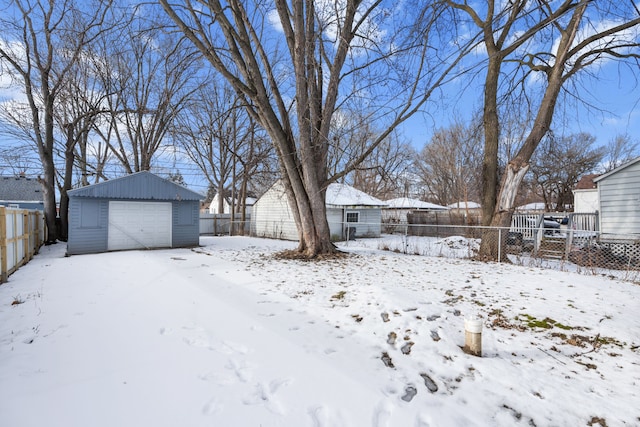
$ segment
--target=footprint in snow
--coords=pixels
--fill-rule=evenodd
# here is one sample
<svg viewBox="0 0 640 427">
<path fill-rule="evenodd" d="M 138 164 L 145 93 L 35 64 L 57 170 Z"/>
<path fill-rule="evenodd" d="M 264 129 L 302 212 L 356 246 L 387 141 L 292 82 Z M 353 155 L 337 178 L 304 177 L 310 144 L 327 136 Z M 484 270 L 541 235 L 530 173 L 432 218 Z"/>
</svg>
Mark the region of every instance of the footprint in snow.
<svg viewBox="0 0 640 427">
<path fill-rule="evenodd" d="M 405 394 L 400 398 L 404 401 L 409 402 L 417 395 L 417 391 L 416 387 L 411 384 L 409 384 L 405 389 Z"/>
<path fill-rule="evenodd" d="M 314 427 L 330 427 L 328 410 L 326 406 L 315 406 L 308 409 L 308 413 L 312 420 Z"/>
<path fill-rule="evenodd" d="M 428 374 L 423 372 L 424 373 L 420 373 L 420 375 L 423 379 L 426 387 L 432 393 L 436 393 L 434 392 L 438 391 L 438 387 L 436 383 L 434 381 Z"/>
<path fill-rule="evenodd" d="M 202 413 L 205 415 L 214 415 L 219 413 L 223 410 L 222 406 L 216 398 L 212 398 L 203 406 Z"/>
<path fill-rule="evenodd" d="M 252 380 L 253 376 L 253 371 L 250 366 L 249 366 L 244 362 L 230 359 L 228 363 L 225 367 L 233 372 L 236 376 L 241 382 L 246 383 Z"/>
<path fill-rule="evenodd" d="M 386 400 L 377 405 L 374 413 L 373 422 L 373 427 L 389 427 L 390 423 L 391 415 L 394 407 L 395 406 Z"/>
<path fill-rule="evenodd" d="M 401 348 L 401 352 L 406 355 L 408 355 L 411 353 L 411 349 L 414 344 L 413 342 L 409 341 L 410 342 L 406 342 Z"/>
<path fill-rule="evenodd" d="M 242 400 L 245 405 L 257 405 L 261 404 L 263 405 L 272 412 L 276 414 L 281 415 L 285 413 L 283 404 L 275 397 L 275 395 L 281 387 L 289 384 L 292 380 L 285 378 L 281 379 L 276 379 L 271 381 L 267 384 L 260 382 L 255 385 L 255 390 L 253 394 Z"/>
<path fill-rule="evenodd" d="M 396 341 L 397 337 L 397 334 L 393 331 L 388 334 L 387 343 L 391 345 L 394 345 Z"/>
<path fill-rule="evenodd" d="M 391 358 L 387 352 L 383 352 L 381 358 L 382 362 L 384 363 L 386 367 L 393 368 L 395 367 L 393 363 Z"/>
<path fill-rule="evenodd" d="M 221 346 L 220 351 L 226 354 L 240 354 L 244 355 L 249 353 L 249 348 L 243 344 L 231 341 L 224 341 Z"/>
</svg>

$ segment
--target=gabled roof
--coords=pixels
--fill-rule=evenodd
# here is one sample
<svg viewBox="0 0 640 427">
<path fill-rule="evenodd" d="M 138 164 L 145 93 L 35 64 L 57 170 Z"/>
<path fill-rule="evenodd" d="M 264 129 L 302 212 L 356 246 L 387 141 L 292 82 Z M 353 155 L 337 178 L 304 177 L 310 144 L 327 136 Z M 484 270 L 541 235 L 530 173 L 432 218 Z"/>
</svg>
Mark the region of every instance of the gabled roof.
<svg viewBox="0 0 640 427">
<path fill-rule="evenodd" d="M 386 203 L 346 184 L 333 183 L 328 186 L 326 193 L 326 205 L 334 207 L 355 206 L 383 207 L 387 205 Z"/>
<path fill-rule="evenodd" d="M 33 178 L 19 177 L 0 177 L 0 200 L 2 201 L 19 202 L 42 202 L 43 200 L 42 186 L 38 180 Z"/>
<path fill-rule="evenodd" d="M 160 177 L 148 171 L 143 171 L 96 184 L 72 190 L 68 192 L 70 197 L 116 199 L 151 200 L 204 200 L 204 196 L 166 179 Z"/>
<path fill-rule="evenodd" d="M 443 206 L 410 198 L 404 197 L 400 198 L 391 199 L 386 201 L 388 208 L 395 209 L 419 209 L 442 210 L 446 210 L 450 208 Z"/>
<path fill-rule="evenodd" d="M 605 174 L 601 175 L 593 180 L 596 184 L 597 183 L 602 180 L 607 178 L 612 175 L 617 173 L 639 162 L 640 162 L 640 157 L 637 158 L 626 163 L 616 168 Z"/>
<path fill-rule="evenodd" d="M 478 209 L 482 207 L 479 203 L 471 201 L 461 201 L 450 204 L 446 206 L 453 209 Z"/>
<path fill-rule="evenodd" d="M 595 184 L 594 180 L 600 176 L 599 174 L 589 174 L 581 177 L 579 181 L 577 183 L 575 187 L 575 190 L 589 190 L 596 189 L 597 185 Z"/>
</svg>

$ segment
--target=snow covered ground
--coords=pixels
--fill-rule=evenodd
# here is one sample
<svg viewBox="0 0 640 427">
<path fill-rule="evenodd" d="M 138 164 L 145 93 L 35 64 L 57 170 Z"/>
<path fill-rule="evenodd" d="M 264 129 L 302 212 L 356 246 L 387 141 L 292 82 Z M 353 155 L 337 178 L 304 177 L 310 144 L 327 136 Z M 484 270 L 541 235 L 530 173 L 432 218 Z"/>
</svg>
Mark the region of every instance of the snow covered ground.
<svg viewBox="0 0 640 427">
<path fill-rule="evenodd" d="M 381 250 L 364 239 L 341 246 L 351 255 L 343 259 L 309 262 L 274 259 L 273 254 L 295 243 L 242 237 L 204 237 L 201 248 L 126 252 L 64 257 L 64 244 L 47 247 L 0 288 L 0 426 L 265 426 L 629 426 L 640 425 L 640 285 L 606 277 L 501 264 L 486 264 L 466 260 L 401 254 Z M 464 318 L 480 318 L 483 323 L 483 358 L 464 354 Z"/>
</svg>

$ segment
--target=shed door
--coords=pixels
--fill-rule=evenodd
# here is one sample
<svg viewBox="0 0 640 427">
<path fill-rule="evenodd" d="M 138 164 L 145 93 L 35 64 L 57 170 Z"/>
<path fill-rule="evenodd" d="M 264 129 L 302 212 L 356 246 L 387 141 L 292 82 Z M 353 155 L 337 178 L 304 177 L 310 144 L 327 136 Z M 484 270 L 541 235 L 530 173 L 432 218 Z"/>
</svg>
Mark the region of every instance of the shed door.
<svg viewBox="0 0 640 427">
<path fill-rule="evenodd" d="M 170 202 L 133 202 L 109 201 L 108 250 L 140 249 L 146 248 L 171 247 L 172 206 Z"/>
</svg>

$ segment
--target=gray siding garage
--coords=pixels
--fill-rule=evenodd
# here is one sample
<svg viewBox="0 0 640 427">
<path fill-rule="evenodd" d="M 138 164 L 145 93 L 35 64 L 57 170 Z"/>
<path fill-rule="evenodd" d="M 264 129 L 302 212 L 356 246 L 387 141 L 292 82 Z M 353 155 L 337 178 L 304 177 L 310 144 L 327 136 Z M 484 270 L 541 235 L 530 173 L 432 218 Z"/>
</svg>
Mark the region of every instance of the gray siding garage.
<svg viewBox="0 0 640 427">
<path fill-rule="evenodd" d="M 120 250 L 163 248 L 190 247 L 199 245 L 199 204 L 203 196 L 186 188 L 145 171 L 101 183 L 69 191 L 69 233 L 66 252 L 70 255 Z"/>
</svg>

